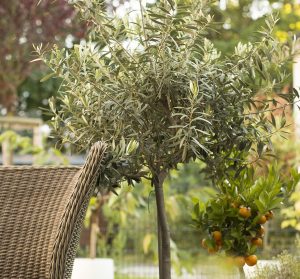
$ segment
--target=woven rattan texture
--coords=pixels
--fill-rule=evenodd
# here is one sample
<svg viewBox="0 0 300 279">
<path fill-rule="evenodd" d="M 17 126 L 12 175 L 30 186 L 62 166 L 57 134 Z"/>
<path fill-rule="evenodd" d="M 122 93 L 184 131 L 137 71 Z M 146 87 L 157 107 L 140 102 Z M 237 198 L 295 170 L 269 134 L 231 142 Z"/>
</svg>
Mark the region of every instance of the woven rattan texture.
<svg viewBox="0 0 300 279">
<path fill-rule="evenodd" d="M 83 168 L 69 167 L 0 167 L 0 279 L 55 279 L 70 278 L 79 233 L 86 206 L 94 187 L 95 178 L 99 174 L 101 163 L 105 150 L 105 145 L 101 143 L 96 143 L 91 150 Z"/>
</svg>

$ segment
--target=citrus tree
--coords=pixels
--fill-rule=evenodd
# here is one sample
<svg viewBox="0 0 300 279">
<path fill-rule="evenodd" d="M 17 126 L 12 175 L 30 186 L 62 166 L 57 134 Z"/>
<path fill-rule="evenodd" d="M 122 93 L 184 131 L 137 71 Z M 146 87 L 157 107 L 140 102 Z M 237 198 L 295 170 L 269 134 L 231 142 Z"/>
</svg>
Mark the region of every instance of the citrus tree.
<svg viewBox="0 0 300 279">
<path fill-rule="evenodd" d="M 275 97 L 281 94 L 281 87 L 287 76 L 280 70 L 286 63 L 289 51 L 272 37 L 273 27 L 276 21 L 272 16 L 266 22 L 265 28 L 261 30 L 261 39 L 254 43 L 238 44 L 233 54 L 224 58 L 207 38 L 208 34 L 213 31 L 212 17 L 209 13 L 211 1 L 191 1 L 185 4 L 180 1 L 162 0 L 148 7 L 143 6 L 141 0 L 139 15 L 130 13 L 127 17 L 120 18 L 108 15 L 105 11 L 105 1 L 93 0 L 76 0 L 74 4 L 90 27 L 88 41 L 74 46 L 73 50 L 54 48 L 51 53 L 43 52 L 42 47 L 36 47 L 37 52 L 53 71 L 53 75 L 62 78 L 60 97 L 50 102 L 50 106 L 53 116 L 52 127 L 62 143 L 69 142 L 81 149 L 89 148 L 95 141 L 102 140 L 108 142 L 110 146 L 99 182 L 99 189 L 113 189 L 122 181 L 126 180 L 132 184 L 143 177 L 150 180 L 155 192 L 157 211 L 159 270 L 160 278 L 171 279 L 170 234 L 165 210 L 164 195 L 164 182 L 170 171 L 176 168 L 179 163 L 186 163 L 197 158 L 206 163 L 206 173 L 212 178 L 214 183 L 223 179 L 229 171 L 236 170 L 237 177 L 249 163 L 246 154 L 251 153 L 257 162 L 271 151 L 271 135 L 287 126 L 282 113 L 283 120 L 279 126 L 265 115 L 279 109 L 283 111 L 289 104 L 297 92 L 293 91 L 282 95 L 289 103 L 281 104 Z"/>
<path fill-rule="evenodd" d="M 196 202 L 194 210 L 194 217 L 197 227 L 202 231 L 207 232 L 207 238 L 202 239 L 202 247 L 212 254 L 224 252 L 229 258 L 233 264 L 237 265 L 240 269 L 242 278 L 244 276 L 243 267 L 246 263 L 249 266 L 255 266 L 258 260 L 255 254 L 258 248 L 262 248 L 263 244 L 263 239 L 265 231 L 264 224 L 274 217 L 273 210 L 280 207 L 280 204 L 292 193 L 300 179 L 300 176 L 296 170 L 291 170 L 290 178 L 282 178 L 278 168 L 274 165 L 268 169 L 267 175 L 263 176 L 259 178 L 255 178 L 254 167 L 244 169 L 238 177 L 230 176 L 218 185 L 219 192 L 216 198 L 211 199 L 206 203 L 199 201 Z"/>
</svg>

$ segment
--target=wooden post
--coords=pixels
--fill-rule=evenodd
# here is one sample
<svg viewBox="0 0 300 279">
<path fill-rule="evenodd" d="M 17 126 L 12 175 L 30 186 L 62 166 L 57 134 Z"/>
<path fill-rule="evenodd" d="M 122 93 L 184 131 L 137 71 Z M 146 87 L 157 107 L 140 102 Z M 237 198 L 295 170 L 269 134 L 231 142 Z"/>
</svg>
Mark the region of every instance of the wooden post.
<svg viewBox="0 0 300 279">
<path fill-rule="evenodd" d="M 96 254 L 97 248 L 97 240 L 99 231 L 98 218 L 98 207 L 97 207 L 93 210 L 92 211 L 91 217 L 90 234 L 90 252 L 89 254 L 90 258 L 96 258 L 97 252 Z"/>
<path fill-rule="evenodd" d="M 270 225 L 268 222 L 264 224 L 265 233 L 263 239 L 263 248 L 265 251 L 269 251 L 270 250 L 269 241 L 269 233 Z"/>
<path fill-rule="evenodd" d="M 10 144 L 8 139 L 5 139 L 2 143 L 2 158 L 3 164 L 4 166 L 8 166 L 13 164 L 13 153 L 10 148 Z"/>
<path fill-rule="evenodd" d="M 295 56 L 293 66 L 293 87 L 300 92 L 300 55 L 296 55 L 298 56 Z M 300 141 L 300 111 L 298 107 L 299 106 L 300 108 L 300 98 L 295 98 L 294 111 L 295 132 L 295 137 L 297 141 Z M 300 48 L 299 46 L 298 49 Z"/>
<path fill-rule="evenodd" d="M 300 108 L 299 110 L 300 104 L 300 98 L 296 97 L 294 101 L 293 114 L 294 121 L 295 141 L 298 146 L 300 142 Z M 293 88 L 295 88 L 299 93 L 300 95 L 300 54 L 298 54 L 294 57 L 293 70 Z M 298 147 L 295 152 L 296 154 L 296 159 L 300 158 L 300 152 Z M 296 47 L 296 51 L 299 52 L 300 51 L 300 47 L 299 42 Z M 298 172 L 300 172 L 300 166 L 298 166 Z M 299 2 L 300 4 L 300 0 L 299 0 Z"/>
<path fill-rule="evenodd" d="M 42 148 L 43 147 L 42 136 L 41 130 L 41 126 L 37 126 L 33 127 L 33 146 Z M 38 160 L 38 156 L 34 155 L 33 158 L 33 164 L 36 164 Z"/>
<path fill-rule="evenodd" d="M 42 147 L 43 145 L 42 138 L 41 127 L 39 126 L 37 126 L 33 128 L 33 145 L 38 147 Z"/>
</svg>

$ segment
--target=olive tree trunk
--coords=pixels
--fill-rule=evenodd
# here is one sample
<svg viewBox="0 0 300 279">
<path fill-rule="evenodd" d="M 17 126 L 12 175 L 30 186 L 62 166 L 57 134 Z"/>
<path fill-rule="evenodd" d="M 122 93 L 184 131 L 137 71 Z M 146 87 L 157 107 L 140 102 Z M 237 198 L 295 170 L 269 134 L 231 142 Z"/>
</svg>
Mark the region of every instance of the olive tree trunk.
<svg viewBox="0 0 300 279">
<path fill-rule="evenodd" d="M 157 211 L 157 227 L 158 243 L 159 265 L 159 279 L 171 279 L 171 265 L 170 242 L 170 233 L 166 214 L 164 198 L 163 183 L 166 177 L 167 172 L 162 172 L 158 175 L 153 175 L 153 182 L 155 190 L 156 201 Z"/>
<path fill-rule="evenodd" d="M 96 207 L 96 208 L 92 210 L 90 221 L 90 244 L 89 257 L 93 259 L 96 258 L 97 252 L 97 241 L 99 230 L 98 210 L 98 207 Z"/>
</svg>

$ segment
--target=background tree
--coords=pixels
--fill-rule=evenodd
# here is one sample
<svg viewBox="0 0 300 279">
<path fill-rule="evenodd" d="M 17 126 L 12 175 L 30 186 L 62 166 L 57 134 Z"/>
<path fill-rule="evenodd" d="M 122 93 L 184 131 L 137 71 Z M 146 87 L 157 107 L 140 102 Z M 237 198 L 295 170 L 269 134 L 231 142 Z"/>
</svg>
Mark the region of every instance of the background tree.
<svg viewBox="0 0 300 279">
<path fill-rule="evenodd" d="M 17 92 L 18 88 L 34 68 L 41 67 L 36 63 L 30 63 L 33 58 L 32 54 L 33 50 L 32 45 L 41 43 L 48 44 L 59 43 L 63 41 L 68 34 L 72 34 L 78 38 L 82 37 L 84 33 L 83 25 L 75 24 L 75 18 L 76 12 L 73 7 L 68 4 L 68 1 L 64 0 L 51 1 L 51 0 L 38 1 L 30 0 L 14 0 L 10 1 L 1 1 L 0 6 L 0 35 L 1 39 L 0 48 L 0 104 L 2 108 L 2 113 L 15 113 L 17 102 Z"/>
<path fill-rule="evenodd" d="M 133 21 L 126 18 L 111 17 L 105 11 L 105 1 L 81 0 L 74 3 L 91 28 L 89 42 L 74 46 L 74 50 L 61 49 L 55 48 L 48 57 L 40 47 L 36 48 L 54 73 L 63 80 L 59 102 L 52 101 L 50 105 L 53 115 L 53 128 L 63 143 L 70 142 L 82 149 L 89 148 L 94 141 L 103 140 L 111 143 L 102 175 L 99 179 L 100 190 L 108 186 L 112 189 L 125 179 L 130 183 L 143 177 L 150 180 L 155 190 L 157 209 L 159 266 L 160 278 L 171 279 L 170 236 L 165 210 L 163 184 L 170 171 L 176 168 L 179 163 L 184 163 L 197 158 L 206 163 L 206 171 L 216 185 L 222 187 L 227 174 L 235 170 L 237 177 L 249 163 L 249 152 L 257 162 L 271 151 L 271 134 L 283 130 L 287 123 L 283 120 L 279 126 L 265 115 L 279 109 L 284 110 L 289 104 L 280 104 L 275 98 L 287 78 L 280 68 L 285 66 L 288 50 L 271 36 L 276 19 L 272 18 L 266 21 L 266 28 L 261 31 L 261 40 L 255 43 L 238 44 L 233 54 L 224 59 L 207 37 L 213 30 L 209 1 L 193 1 L 187 4 L 176 3 L 170 0 L 160 1 L 147 9 L 141 5 L 139 17 Z M 293 99 L 295 91 L 283 95 L 290 103 Z M 256 99 L 258 93 L 264 95 L 263 99 Z"/>
</svg>

